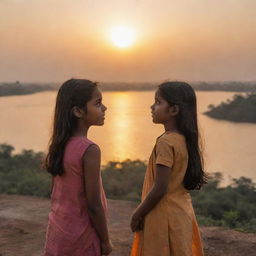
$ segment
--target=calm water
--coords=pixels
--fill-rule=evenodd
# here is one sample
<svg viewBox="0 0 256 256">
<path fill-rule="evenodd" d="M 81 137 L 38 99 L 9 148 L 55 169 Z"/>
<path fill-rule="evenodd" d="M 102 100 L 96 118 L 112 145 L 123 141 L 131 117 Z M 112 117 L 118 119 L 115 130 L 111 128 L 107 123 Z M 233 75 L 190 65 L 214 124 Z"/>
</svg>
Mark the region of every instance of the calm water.
<svg viewBox="0 0 256 256">
<path fill-rule="evenodd" d="M 108 108 L 104 127 L 93 127 L 89 132 L 89 138 L 99 144 L 102 150 L 102 159 L 103 163 L 112 160 L 136 159 L 147 160 L 155 142 L 155 138 L 163 132 L 161 125 L 156 125 L 151 122 L 150 107 L 155 93 L 152 91 L 147 92 L 104 92 L 104 102 Z M 230 122 L 215 120 L 201 114 L 207 109 L 208 104 L 217 104 L 227 99 L 232 97 L 234 93 L 226 92 L 198 92 L 199 125 L 200 125 L 205 148 L 206 168 L 209 172 L 218 171 L 222 172 L 229 176 L 236 177 L 245 176 L 250 177 L 256 180 L 256 169 L 255 165 L 256 159 L 256 125 L 252 124 L 238 124 Z M 46 150 L 49 137 L 56 92 L 45 92 L 32 95 L 4 97 L 0 97 L 0 122 L 1 126 L 0 133 L 0 144 L 5 142 L 15 146 L 16 152 L 20 152 L 23 148 L 44 151 Z"/>
</svg>

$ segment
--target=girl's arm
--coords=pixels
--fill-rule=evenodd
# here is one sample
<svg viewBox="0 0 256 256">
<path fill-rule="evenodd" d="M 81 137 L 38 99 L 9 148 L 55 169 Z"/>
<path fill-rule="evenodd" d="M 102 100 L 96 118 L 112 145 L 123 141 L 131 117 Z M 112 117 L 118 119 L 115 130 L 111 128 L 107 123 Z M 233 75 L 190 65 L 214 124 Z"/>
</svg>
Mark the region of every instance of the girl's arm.
<svg viewBox="0 0 256 256">
<path fill-rule="evenodd" d="M 85 181 L 85 188 L 87 200 L 89 216 L 90 216 L 92 223 L 98 235 L 101 242 L 102 252 L 107 255 L 111 252 L 111 243 L 109 237 L 106 218 L 105 213 L 101 199 L 101 195 L 100 172 L 100 162 L 101 154 L 100 150 L 98 146 L 93 144 L 88 148 L 83 157 L 83 162 Z"/>
<path fill-rule="evenodd" d="M 163 165 L 157 164 L 156 167 L 156 176 L 153 187 L 144 200 L 135 210 L 132 216 L 131 221 L 131 228 L 133 232 L 139 229 L 139 227 L 144 216 L 151 210 L 152 210 L 155 206 L 161 199 L 163 197 L 167 190 L 170 172 L 171 172 L 171 168 L 168 167 Z"/>
</svg>

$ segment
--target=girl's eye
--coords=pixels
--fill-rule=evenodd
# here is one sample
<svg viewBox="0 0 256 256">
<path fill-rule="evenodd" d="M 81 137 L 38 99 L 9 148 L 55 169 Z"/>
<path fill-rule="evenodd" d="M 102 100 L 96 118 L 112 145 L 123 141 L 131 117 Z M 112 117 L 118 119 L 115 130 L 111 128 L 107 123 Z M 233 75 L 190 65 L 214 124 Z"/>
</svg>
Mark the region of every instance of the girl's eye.
<svg viewBox="0 0 256 256">
<path fill-rule="evenodd" d="M 155 104 L 159 105 L 160 103 L 161 102 L 157 100 L 156 99 Z"/>
</svg>

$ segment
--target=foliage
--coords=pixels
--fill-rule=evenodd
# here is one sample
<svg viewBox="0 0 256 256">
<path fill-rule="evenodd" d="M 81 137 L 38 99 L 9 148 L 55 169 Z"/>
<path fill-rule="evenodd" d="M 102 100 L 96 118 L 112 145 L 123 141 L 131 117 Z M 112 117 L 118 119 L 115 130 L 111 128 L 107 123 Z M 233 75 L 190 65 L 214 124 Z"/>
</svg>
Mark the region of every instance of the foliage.
<svg viewBox="0 0 256 256">
<path fill-rule="evenodd" d="M 0 147 L 0 193 L 12 194 L 31 195 L 36 196 L 49 197 L 50 193 L 50 178 L 48 174 L 41 168 L 41 164 L 43 156 L 42 152 L 36 153 L 31 150 L 23 150 L 20 154 L 12 155 L 14 149 L 11 145 L 5 144 L 1 144 Z"/>
<path fill-rule="evenodd" d="M 223 178 L 221 173 L 213 173 L 209 176 L 208 183 L 199 191 L 190 191 L 194 207 L 198 221 L 201 225 L 210 226 L 226 226 L 243 231 L 256 232 L 256 185 L 251 179 L 244 177 L 233 179 L 230 185 L 222 188 L 221 183 Z M 28 195 L 46 197 L 50 197 L 51 176 L 41 168 L 41 163 L 43 156 L 42 152 L 37 153 L 31 150 L 24 150 L 18 154 L 13 154 L 14 148 L 10 145 L 4 144 L 0 144 L 0 193 Z M 110 162 L 102 168 L 102 174 L 103 184 L 108 198 L 125 200 L 140 201 L 142 186 L 146 168 L 146 163 L 139 160 L 127 160 L 120 162 Z"/>
<path fill-rule="evenodd" d="M 206 82 L 192 83 L 192 85 L 195 90 L 204 91 L 221 91 L 240 92 L 251 92 L 256 91 L 256 83 L 254 82 L 247 82 L 231 81 L 229 82 Z"/>
<path fill-rule="evenodd" d="M 38 92 L 44 91 L 57 90 L 59 86 L 56 84 L 35 84 L 37 83 L 22 84 L 18 81 L 14 83 L 4 83 L 0 84 L 0 96 L 22 95 L 31 94 Z"/>
<path fill-rule="evenodd" d="M 250 93 L 249 93 L 244 96 L 242 95 L 235 94 L 232 100 L 227 100 L 227 102 L 222 102 L 220 105 L 216 106 L 212 105 L 212 104 L 208 106 L 208 110 L 205 114 L 213 118 L 220 119 L 237 122 L 246 122 L 255 123 L 256 121 L 256 94 Z"/>
<path fill-rule="evenodd" d="M 139 160 L 132 161 L 128 159 L 128 160 L 121 162 L 109 162 L 103 169 L 102 175 L 104 188 L 108 197 L 110 198 L 117 199 L 132 200 L 139 201 L 141 197 L 141 191 L 145 172 L 146 168 L 146 164 Z"/>
<path fill-rule="evenodd" d="M 191 192 L 194 206 L 199 222 L 204 225 L 213 225 L 227 226 L 231 228 L 243 229 L 248 231 L 252 231 L 256 232 L 255 226 L 256 222 L 256 184 L 250 179 L 245 177 L 241 177 L 238 179 L 233 179 L 231 184 L 225 187 L 220 186 L 222 179 L 221 173 L 213 173 L 209 178 L 208 185 L 204 186 L 200 191 L 195 191 Z"/>
<path fill-rule="evenodd" d="M 0 96 L 20 95 L 36 93 L 37 92 L 45 91 L 58 90 L 60 85 L 61 84 L 55 83 L 42 84 L 36 83 L 21 83 L 19 81 L 12 83 L 0 83 Z M 256 83 L 254 82 L 201 82 L 197 83 L 191 83 L 192 87 L 196 90 L 201 91 L 226 91 L 247 92 L 256 91 Z M 133 90 L 138 91 L 143 91 L 154 90 L 158 87 L 156 83 L 146 82 L 137 83 L 117 82 L 103 82 L 105 83 L 100 83 L 101 87 L 104 91 L 129 91 Z"/>
</svg>

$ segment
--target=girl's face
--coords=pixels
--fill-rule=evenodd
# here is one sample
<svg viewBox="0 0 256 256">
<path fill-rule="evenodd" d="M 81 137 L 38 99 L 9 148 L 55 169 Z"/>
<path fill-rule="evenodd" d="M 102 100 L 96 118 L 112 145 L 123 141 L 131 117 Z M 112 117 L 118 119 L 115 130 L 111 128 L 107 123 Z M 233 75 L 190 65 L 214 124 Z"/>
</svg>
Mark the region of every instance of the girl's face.
<svg viewBox="0 0 256 256">
<path fill-rule="evenodd" d="M 93 93 L 91 100 L 87 102 L 87 111 L 83 116 L 83 120 L 89 125 L 95 125 L 100 126 L 104 124 L 105 115 L 105 111 L 107 110 L 106 106 L 102 104 L 102 95 L 99 89 L 97 88 L 96 88 Z"/>
<path fill-rule="evenodd" d="M 159 93 L 159 91 L 156 91 L 155 96 L 155 101 L 153 105 L 151 107 L 152 118 L 154 123 L 159 123 L 164 124 L 170 121 L 171 117 L 170 111 L 170 107 L 168 103 L 165 99 L 163 99 Z"/>
</svg>

